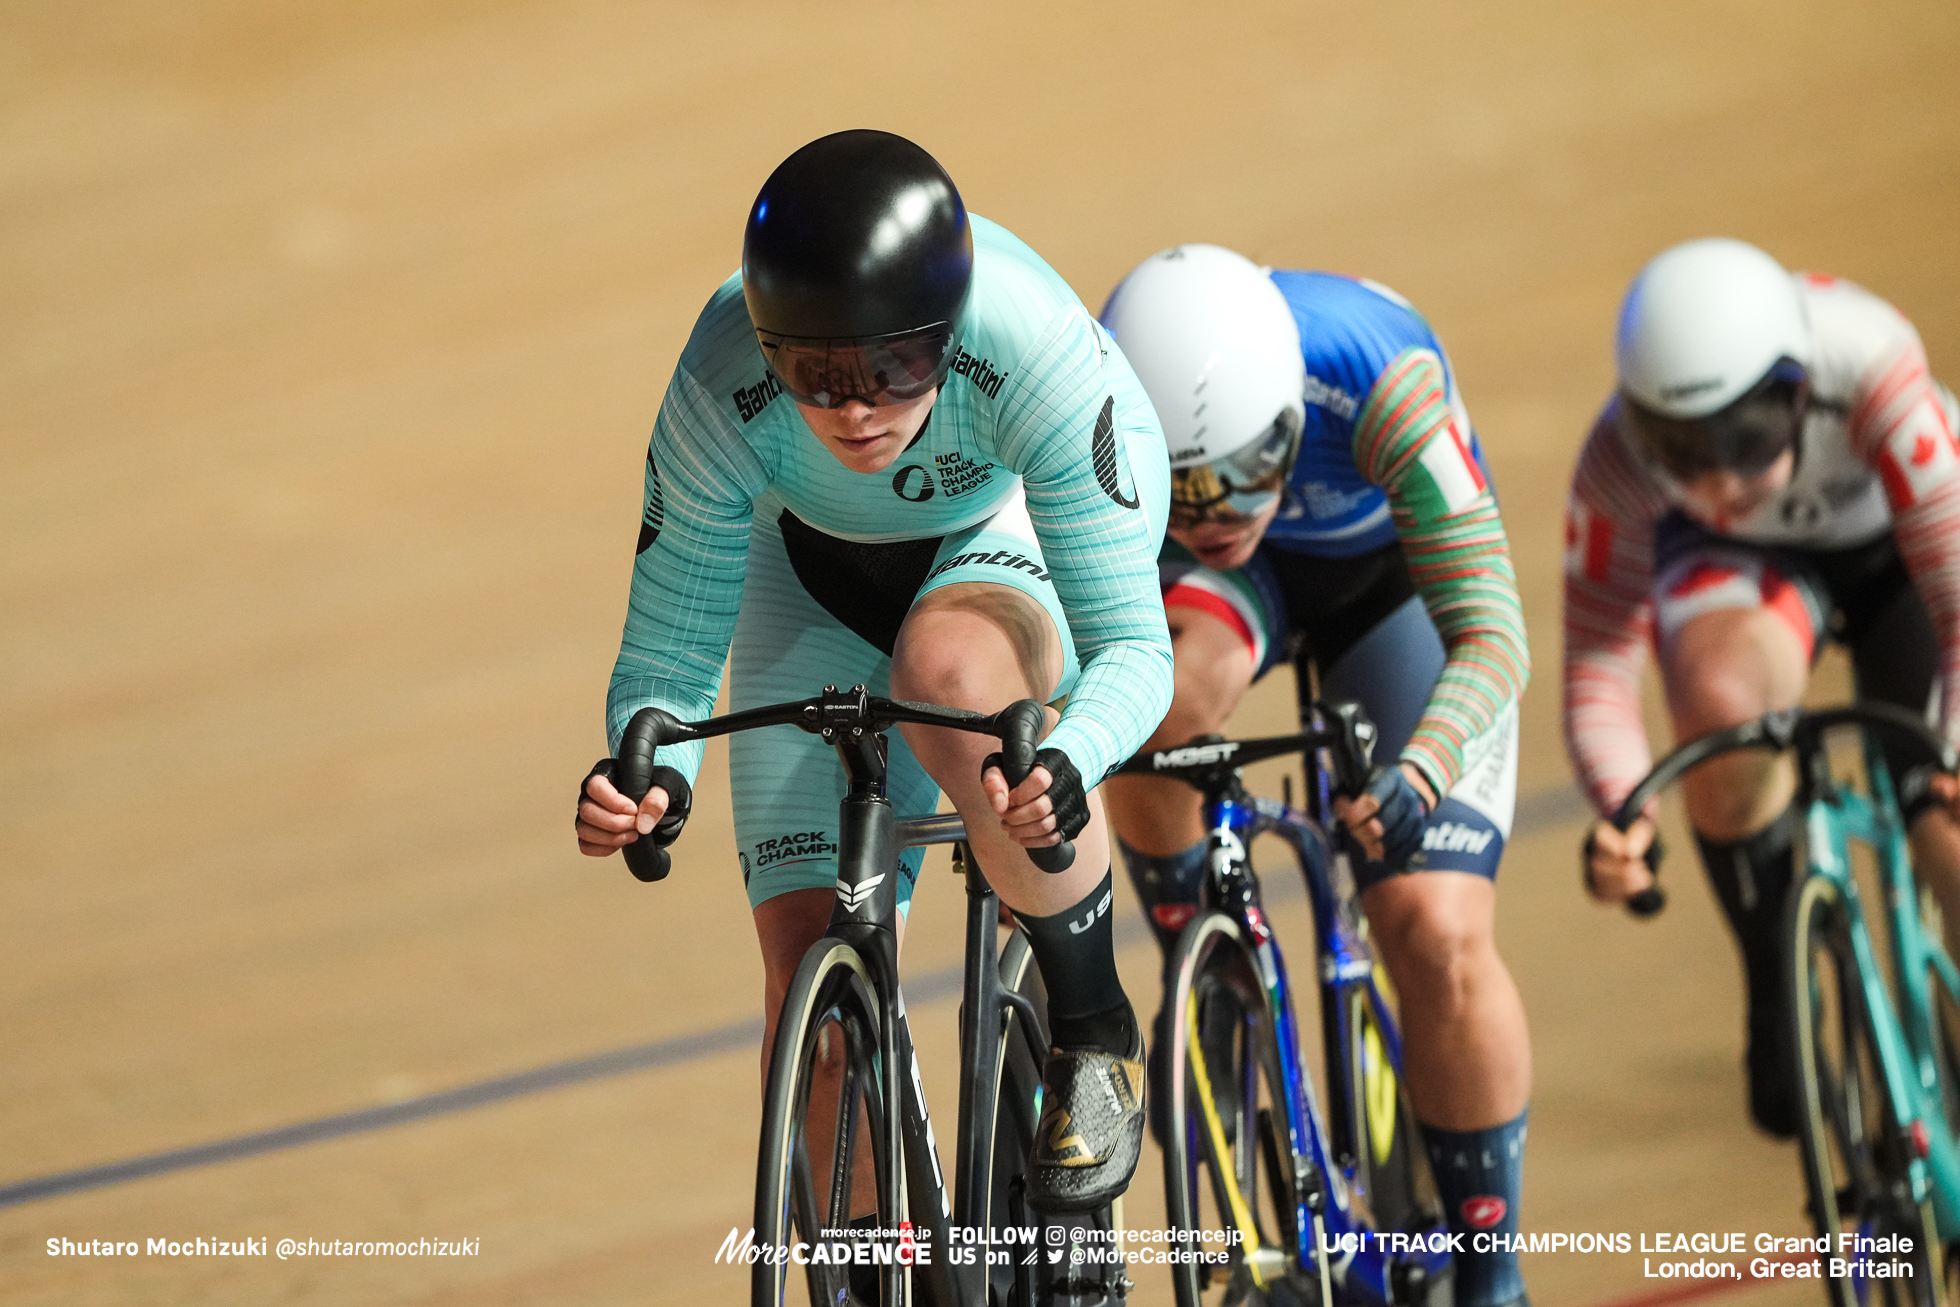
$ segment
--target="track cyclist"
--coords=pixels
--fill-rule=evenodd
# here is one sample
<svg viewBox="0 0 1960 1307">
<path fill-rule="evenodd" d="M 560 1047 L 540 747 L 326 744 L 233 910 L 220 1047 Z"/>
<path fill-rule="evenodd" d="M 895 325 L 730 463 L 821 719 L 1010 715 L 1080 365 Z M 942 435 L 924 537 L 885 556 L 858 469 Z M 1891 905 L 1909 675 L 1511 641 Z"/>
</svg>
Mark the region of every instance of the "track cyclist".
<svg viewBox="0 0 1960 1307">
<path fill-rule="evenodd" d="M 1372 933 L 1400 999 L 1409 1094 L 1424 1128 L 1451 1230 L 1463 1235 L 1453 1299 L 1461 1307 L 1525 1302 L 1514 1254 L 1489 1237 L 1516 1233 L 1530 1073 L 1528 1032 L 1519 994 L 1494 945 L 1494 880 L 1514 809 L 1518 698 L 1529 670 L 1524 628 L 1505 532 L 1447 358 L 1425 320 L 1402 298 L 1373 282 L 1318 272 L 1268 271 L 1221 247 L 1187 244 L 1144 260 L 1113 292 L 1102 319 L 1129 357 L 1160 415 L 1173 463 L 1171 521 L 1159 568 L 1176 657 L 1176 700 L 1150 744 L 1161 749 L 1218 730 L 1254 680 L 1290 654 L 1304 703 L 1317 673 L 1321 698 L 1360 700 L 1380 729 L 1376 759 L 1390 759 L 1341 817 L 1368 852 L 1356 871 Z M 1197 794 L 1173 782 L 1119 776 L 1106 786 L 1125 861 L 1161 946 L 1167 951 L 1195 910 L 1205 859 Z"/>
<path fill-rule="evenodd" d="M 1049 1212 L 1097 1208 L 1124 1190 L 1137 1164 L 1144 1122 L 1142 1035 L 1114 968 L 1109 850 L 1097 799 L 1083 793 L 1134 752 L 1170 701 L 1172 662 L 1155 572 L 1169 477 L 1156 419 L 1124 357 L 1060 278 L 1012 234 L 967 211 L 946 172 L 921 147 L 889 133 L 849 130 L 799 148 L 769 176 L 749 212 L 741 264 L 700 313 L 651 433 L 639 554 L 606 717 L 613 748 L 636 710 L 654 704 L 687 721 L 710 714 L 730 644 L 734 709 L 799 698 L 824 679 L 883 695 L 992 713 L 1018 699 L 1068 699 L 1027 780 L 1011 792 L 972 734 L 909 727 L 891 743 L 889 798 L 900 813 L 931 812 L 942 788 L 964 815 L 975 856 L 1027 931 L 1048 992 L 1054 1048 L 1044 1065 L 1044 1111 L 1029 1171 L 1028 1200 Z M 841 776 L 831 747 L 817 736 L 750 732 L 730 743 L 738 854 L 766 967 L 767 1056 L 785 987 L 832 914 Z M 701 749 L 693 743 L 662 757 L 671 766 L 636 810 L 599 768 L 581 785 L 580 850 L 601 857 L 645 832 L 670 840 L 686 812 Z M 1054 876 L 1035 869 L 1024 849 L 1075 838 L 1075 866 Z M 908 905 L 919 858 L 905 854 L 900 906 Z M 854 1210 L 874 1211 L 868 1173 L 859 1174 Z"/>
<path fill-rule="evenodd" d="M 1826 275 L 1789 273 L 1767 254 L 1740 241 L 1705 238 L 1661 252 L 1635 277 L 1621 308 L 1616 345 L 1618 385 L 1582 449 L 1568 504 L 1564 626 L 1564 731 L 1575 768 L 1599 812 L 1612 812 L 1651 765 L 1640 712 L 1639 675 L 1647 644 L 1655 645 L 1676 737 L 1685 740 L 1796 704 L 1823 643 L 1835 638 L 1850 651 L 1858 696 L 1924 712 L 1937 703 L 1937 723 L 1951 736 L 1960 694 L 1960 470 L 1954 397 L 1931 377 L 1918 334 L 1894 308 L 1858 286 Z M 1799 1109 L 1786 1073 L 1787 1020 L 1779 957 L 1783 902 L 1794 873 L 1794 774 L 1782 756 L 1746 750 L 1716 759 L 1684 777 L 1686 809 L 1710 881 L 1740 947 L 1748 988 L 1748 1103 L 1756 1125 L 1775 1137 L 1794 1137 Z M 1897 774 L 1916 864 L 1937 892 L 1948 925 L 1960 925 L 1960 792 L 1949 777 Z M 1643 860 L 1655 829 L 1644 819 L 1623 836 L 1601 821 L 1587 840 L 1586 880 L 1595 898 L 1620 903 L 1653 881 Z"/>
</svg>

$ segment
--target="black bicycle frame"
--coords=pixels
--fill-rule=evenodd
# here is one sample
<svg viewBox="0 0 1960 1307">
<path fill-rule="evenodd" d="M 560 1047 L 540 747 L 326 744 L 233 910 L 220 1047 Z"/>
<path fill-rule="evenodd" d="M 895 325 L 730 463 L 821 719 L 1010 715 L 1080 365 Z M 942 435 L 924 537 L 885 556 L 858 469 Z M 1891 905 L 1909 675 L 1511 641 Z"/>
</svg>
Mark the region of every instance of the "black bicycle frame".
<svg viewBox="0 0 1960 1307">
<path fill-rule="evenodd" d="M 883 730 L 902 721 L 1002 736 L 1009 757 L 1018 733 L 1032 757 L 1030 728 L 1018 705 L 993 716 L 869 696 L 861 685 L 843 693 L 830 686 L 814 699 L 748 710 L 697 723 L 683 723 L 656 708 L 637 713 L 622 740 L 620 790 L 637 801 L 646 793 L 656 747 L 783 723 L 820 735 L 834 747 L 846 774 L 847 790 L 840 804 L 836 896 L 825 937 L 849 944 L 867 963 L 882 1014 L 877 1051 L 885 1104 L 885 1156 L 903 1159 L 904 1209 L 932 1259 L 912 1267 L 914 1298 L 926 1307 L 962 1307 L 987 1303 L 989 1268 L 984 1253 L 957 1267 L 951 1260 L 950 1226 L 989 1227 L 996 1123 L 992 1112 L 979 1109 L 998 1100 L 1001 1065 L 985 1051 L 998 1047 L 1007 1014 L 1017 1014 L 1037 1067 L 1043 1056 L 1037 1015 L 1024 997 L 999 985 L 998 899 L 963 843 L 965 830 L 957 814 L 898 821 L 885 794 L 888 750 Z M 898 977 L 895 923 L 902 847 L 957 842 L 956 865 L 964 874 L 968 899 L 961 1030 L 961 1079 L 955 1184 L 949 1190 L 941 1167 Z M 899 1209 L 891 1167 L 880 1167 L 877 1178 L 881 1208 Z M 1019 1303 L 1033 1307 L 1033 1282 L 1023 1269 L 1017 1273 Z M 665 854 L 641 840 L 642 859 L 658 852 L 664 873 Z"/>
</svg>

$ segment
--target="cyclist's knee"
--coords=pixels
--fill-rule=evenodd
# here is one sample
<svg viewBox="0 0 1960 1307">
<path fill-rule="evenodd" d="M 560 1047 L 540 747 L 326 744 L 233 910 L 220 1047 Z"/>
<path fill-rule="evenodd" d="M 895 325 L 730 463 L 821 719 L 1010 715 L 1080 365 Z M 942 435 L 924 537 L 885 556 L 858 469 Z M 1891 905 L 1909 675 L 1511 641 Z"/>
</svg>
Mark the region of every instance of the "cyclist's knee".
<svg viewBox="0 0 1960 1307">
<path fill-rule="evenodd" d="M 1009 586 L 971 583 L 947 586 L 923 596 L 907 615 L 894 651 L 891 684 L 898 697 L 988 712 L 1000 707 L 1002 697 L 1048 699 L 1060 681 L 1064 659 L 1059 635 L 1046 611 L 1031 596 Z"/>
<path fill-rule="evenodd" d="M 832 888 L 791 890 L 765 900 L 754 909 L 754 920 L 765 971 L 766 1012 L 772 1015 L 778 1010 L 805 952 L 826 931 L 836 895 Z"/>
<path fill-rule="evenodd" d="M 1788 806 L 1796 779 L 1787 759 L 1759 751 L 1745 751 L 1714 758 L 1683 778 L 1682 789 L 1691 825 L 1698 835 L 1720 841 L 1738 841 L 1751 837 L 1766 827 Z"/>
<path fill-rule="evenodd" d="M 1796 703 L 1808 675 L 1807 654 L 1785 623 L 1764 609 L 1727 608 L 1705 613 L 1689 621 L 1663 641 L 1660 660 L 1670 708 L 1678 729 L 1691 736 L 1726 728 Z"/>
<path fill-rule="evenodd" d="M 1491 882 L 1469 874 L 1430 872 L 1394 877 L 1371 888 L 1363 899 L 1372 934 L 1391 976 L 1406 999 L 1446 1009 L 1461 1005 L 1485 968 L 1499 964 L 1494 943 L 1494 888 Z"/>
<path fill-rule="evenodd" d="M 1149 740 L 1153 746 L 1181 743 L 1197 735 L 1218 733 L 1251 685 L 1255 668 L 1252 650 L 1238 633 L 1209 613 L 1180 608 L 1171 615 L 1175 664 L 1174 698 L 1165 718 Z"/>
</svg>

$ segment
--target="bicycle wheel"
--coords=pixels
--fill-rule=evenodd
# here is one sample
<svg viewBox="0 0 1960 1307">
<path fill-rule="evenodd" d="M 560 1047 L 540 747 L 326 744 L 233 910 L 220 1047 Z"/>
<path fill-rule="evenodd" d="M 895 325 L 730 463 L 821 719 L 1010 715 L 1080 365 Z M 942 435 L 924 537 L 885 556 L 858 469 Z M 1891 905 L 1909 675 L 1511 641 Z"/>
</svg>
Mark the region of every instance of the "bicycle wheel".
<svg viewBox="0 0 1960 1307">
<path fill-rule="evenodd" d="M 1301 1224 L 1287 1105 L 1292 1088 L 1282 1069 L 1270 1008 L 1249 943 L 1232 917 L 1209 913 L 1188 925 L 1172 954 L 1170 1008 L 1164 1089 L 1169 1093 L 1165 1155 L 1168 1225 L 1174 1230 L 1207 1233 L 1172 1244 L 1179 1257 L 1209 1256 L 1207 1261 L 1177 1260 L 1170 1267 L 1178 1307 L 1215 1303 L 1303 1307 L 1320 1302 L 1318 1263 L 1296 1238 Z"/>
<path fill-rule="evenodd" d="M 1960 1125 L 1960 1004 L 1946 987 L 1937 967 L 1929 967 L 1927 980 L 1932 1008 L 1933 1039 L 1941 1091 L 1941 1102 L 1947 1128 L 1950 1132 Z M 1946 1242 L 1942 1248 L 1945 1302 L 1960 1303 L 1960 1242 Z"/>
<path fill-rule="evenodd" d="M 1398 1070 L 1391 1059 L 1384 1031 L 1393 1019 L 1378 1006 L 1380 1000 L 1366 986 L 1354 985 L 1343 992 L 1347 1114 L 1355 1135 L 1348 1143 L 1355 1165 L 1353 1189 L 1363 1199 L 1370 1228 L 1385 1231 L 1407 1230 L 1434 1222 L 1437 1205 L 1420 1139 Z"/>
<path fill-rule="evenodd" d="M 1906 1135 L 1890 1108 L 1876 1036 L 1852 942 L 1850 923 L 1839 886 L 1824 876 L 1807 877 L 1786 910 L 1787 976 L 1804 1125 L 1800 1137 L 1811 1213 L 1816 1230 L 1838 1251 L 1837 1266 L 1854 1268 L 1859 1257 L 1891 1261 L 1891 1254 L 1861 1253 L 1842 1239 L 1904 1236 L 1911 1240 L 1909 1277 L 1869 1278 L 1855 1272 L 1832 1276 L 1832 1258 L 1826 1257 L 1826 1280 L 1832 1301 L 1843 1307 L 1884 1304 L 1888 1307 L 1929 1307 L 1942 1301 L 1940 1257 L 1931 1202 L 1912 1201 Z"/>
<path fill-rule="evenodd" d="M 847 1226 L 852 1218 L 852 1179 L 861 1167 L 860 1154 L 868 1143 L 878 1181 L 877 1208 L 880 1227 L 896 1228 L 904 1196 L 893 1191 L 885 1137 L 886 1108 L 878 1058 L 880 1006 L 865 962 L 851 946 L 828 938 L 818 941 L 805 956 L 788 991 L 779 1020 L 764 1107 L 756 1186 L 755 1240 L 765 1254 L 752 1266 L 752 1307 L 778 1307 L 792 1300 L 788 1259 L 770 1254 L 800 1242 L 817 1243 L 822 1230 Z M 812 1264 L 805 1268 L 809 1303 L 836 1307 L 850 1284 L 849 1268 Z M 896 1267 L 882 1276 L 880 1299 L 898 1302 Z M 835 1104 L 830 1104 L 821 1070 L 837 1069 Z"/>
</svg>

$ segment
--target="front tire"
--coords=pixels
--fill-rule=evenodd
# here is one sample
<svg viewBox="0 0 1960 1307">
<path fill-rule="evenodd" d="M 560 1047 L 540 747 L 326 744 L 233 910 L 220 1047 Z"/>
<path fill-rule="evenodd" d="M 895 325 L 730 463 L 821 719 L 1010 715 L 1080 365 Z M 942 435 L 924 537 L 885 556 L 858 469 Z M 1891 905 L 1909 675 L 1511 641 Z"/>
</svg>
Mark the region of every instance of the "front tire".
<svg viewBox="0 0 1960 1307">
<path fill-rule="evenodd" d="M 1847 908 L 1837 883 L 1820 875 L 1804 879 L 1786 910 L 1786 973 L 1794 1033 L 1793 1046 L 1803 1114 L 1800 1135 L 1810 1211 L 1817 1233 L 1839 1249 L 1841 1236 L 1905 1235 L 1912 1240 L 1911 1277 L 1868 1280 L 1848 1275 L 1826 1276 L 1827 1292 L 1838 1307 L 1935 1307 L 1943 1301 L 1939 1248 L 1931 1201 L 1913 1202 L 1904 1132 L 1891 1109 L 1873 1021 L 1854 954 Z"/>
<path fill-rule="evenodd" d="M 818 1239 L 821 1229 L 845 1227 L 851 1219 L 851 1181 L 868 1140 L 878 1181 L 877 1210 L 881 1227 L 896 1228 L 904 1203 L 885 1141 L 886 1105 L 879 1057 L 880 1007 L 866 962 L 849 945 L 825 937 L 807 952 L 787 992 L 779 1019 L 765 1098 L 756 1182 L 755 1239 L 763 1254 L 752 1267 L 752 1307 L 781 1307 L 788 1302 L 790 1263 L 771 1252 Z M 805 1270 L 811 1304 L 836 1304 L 849 1285 L 848 1269 L 811 1264 Z M 822 1063 L 838 1067 L 840 1087 L 834 1112 L 811 1113 Z M 902 1301 L 898 1267 L 882 1274 L 880 1300 L 891 1305 Z"/>
<path fill-rule="evenodd" d="M 1364 985 L 1354 985 L 1344 992 L 1348 1110 L 1346 1116 L 1355 1133 L 1350 1143 L 1355 1161 L 1355 1188 L 1364 1196 L 1372 1229 L 1401 1232 L 1435 1222 L 1435 1199 L 1419 1137 L 1399 1072 L 1389 1054 L 1386 1033 L 1389 1019 L 1378 1005 L 1381 1000 Z"/>
<path fill-rule="evenodd" d="M 1176 1245 L 1182 1253 L 1227 1250 L 1227 1260 L 1216 1263 L 1177 1262 L 1170 1267 L 1177 1307 L 1204 1307 L 1205 1302 L 1300 1307 L 1320 1302 L 1317 1262 L 1295 1241 L 1300 1197 L 1295 1191 L 1287 1093 L 1270 1008 L 1249 943 L 1231 917 L 1214 912 L 1189 924 L 1172 953 L 1164 1084 L 1152 1088 L 1167 1093 L 1165 1172 L 1168 1224 L 1174 1230 L 1237 1232 L 1243 1241 L 1188 1240 Z"/>
</svg>

